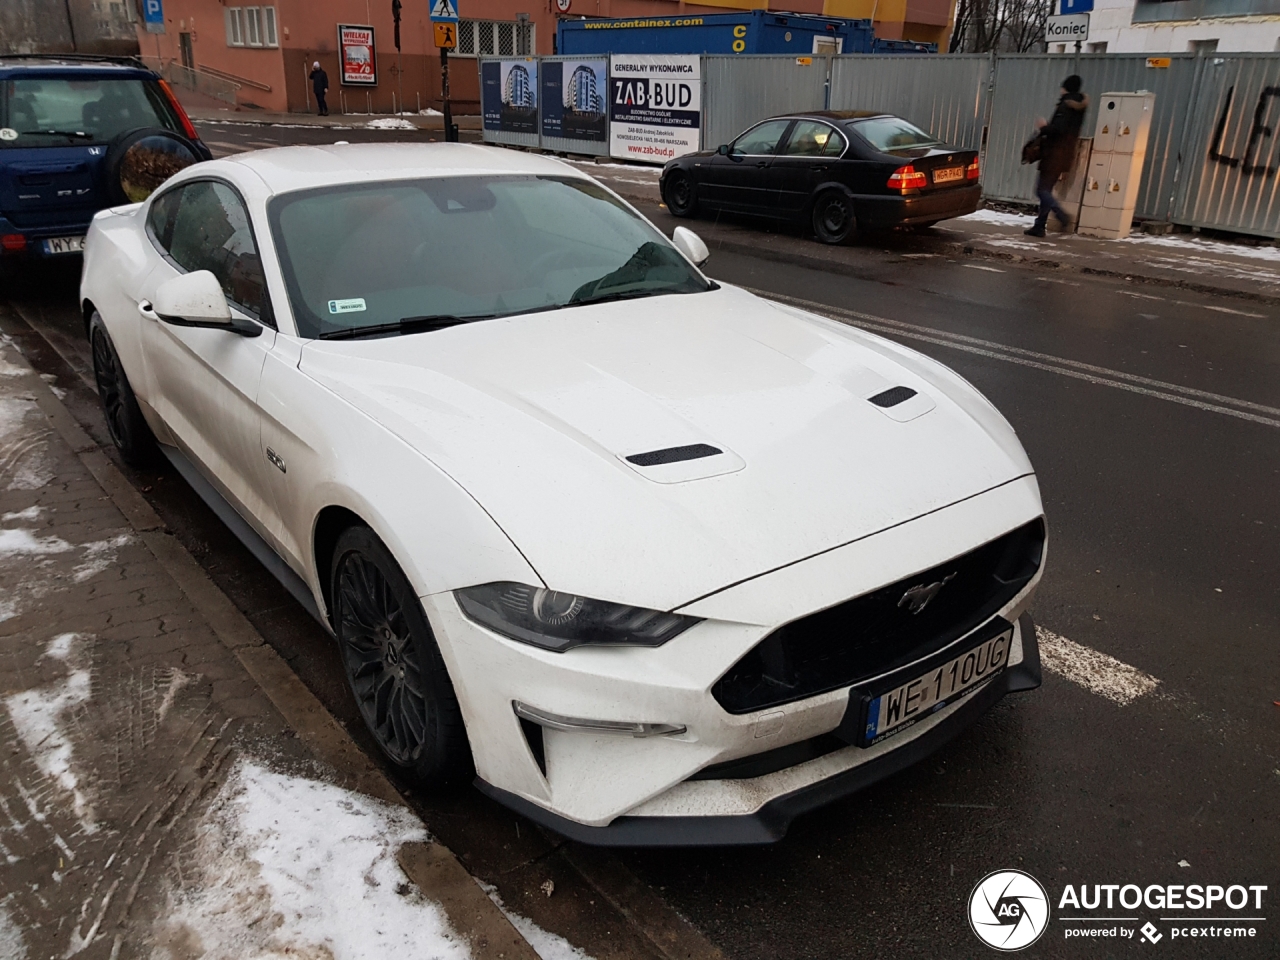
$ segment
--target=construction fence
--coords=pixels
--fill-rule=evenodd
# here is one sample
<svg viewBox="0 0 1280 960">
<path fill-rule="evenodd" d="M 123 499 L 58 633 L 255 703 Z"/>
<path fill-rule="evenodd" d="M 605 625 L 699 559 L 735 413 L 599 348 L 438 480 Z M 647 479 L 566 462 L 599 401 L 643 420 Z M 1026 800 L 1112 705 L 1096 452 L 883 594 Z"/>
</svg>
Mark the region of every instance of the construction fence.
<svg viewBox="0 0 1280 960">
<path fill-rule="evenodd" d="M 981 151 L 984 195 L 991 200 L 1034 202 L 1036 169 L 1021 163 L 1021 147 L 1034 133 L 1036 120 L 1051 115 L 1064 77 L 1078 73 L 1091 100 L 1081 135 L 1092 136 L 1102 93 L 1150 90 L 1155 94 L 1154 113 L 1136 211 L 1136 218 L 1280 238 L 1280 109 L 1280 54 L 1184 54 L 1149 57 L 1144 54 L 906 55 L 880 54 L 802 57 L 776 56 L 702 56 L 700 145 L 705 149 L 729 142 L 750 125 L 776 114 L 806 110 L 877 110 L 901 115 L 947 143 Z M 575 146 L 564 138 L 543 138 L 531 123 L 529 135 L 484 134 L 487 139 L 573 153 Z M 582 152 L 607 153 L 604 144 L 578 145 Z"/>
</svg>

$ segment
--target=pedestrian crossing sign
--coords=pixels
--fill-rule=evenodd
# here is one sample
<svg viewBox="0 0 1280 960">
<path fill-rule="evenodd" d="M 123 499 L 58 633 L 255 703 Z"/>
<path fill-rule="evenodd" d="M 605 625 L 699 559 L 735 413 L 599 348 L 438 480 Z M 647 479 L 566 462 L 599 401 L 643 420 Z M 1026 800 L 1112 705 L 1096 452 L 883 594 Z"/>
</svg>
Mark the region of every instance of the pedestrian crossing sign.
<svg viewBox="0 0 1280 960">
<path fill-rule="evenodd" d="M 459 18 L 455 0 L 431 0 L 430 19 L 434 22 L 457 22 Z"/>
</svg>

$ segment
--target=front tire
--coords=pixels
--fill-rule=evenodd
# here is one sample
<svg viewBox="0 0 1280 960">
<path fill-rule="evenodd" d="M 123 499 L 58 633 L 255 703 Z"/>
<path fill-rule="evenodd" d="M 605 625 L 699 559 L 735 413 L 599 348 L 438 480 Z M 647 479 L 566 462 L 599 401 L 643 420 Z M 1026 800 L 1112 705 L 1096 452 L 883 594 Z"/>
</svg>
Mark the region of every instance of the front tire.
<svg viewBox="0 0 1280 960">
<path fill-rule="evenodd" d="M 663 192 L 668 211 L 674 216 L 684 218 L 691 218 L 696 216 L 698 204 L 696 186 L 690 176 L 682 171 L 672 171 L 665 182 Z"/>
<path fill-rule="evenodd" d="M 154 435 L 143 417 L 135 395 L 100 314 L 95 310 L 90 319 L 89 332 L 96 384 L 109 434 L 125 463 L 134 468 L 146 467 L 152 462 L 157 451 Z"/>
<path fill-rule="evenodd" d="M 368 527 L 352 526 L 339 535 L 331 567 L 331 590 L 333 621 L 348 681 L 366 726 L 391 763 L 429 788 L 453 782 L 470 767 L 470 750 L 460 710 L 447 670 L 422 607 L 408 580 L 382 541 Z"/>
<path fill-rule="evenodd" d="M 847 243 L 856 232 L 856 221 L 852 199 L 842 192 L 835 190 L 828 190 L 818 196 L 814 203 L 812 213 L 812 226 L 815 237 L 822 243 L 835 245 Z"/>
</svg>

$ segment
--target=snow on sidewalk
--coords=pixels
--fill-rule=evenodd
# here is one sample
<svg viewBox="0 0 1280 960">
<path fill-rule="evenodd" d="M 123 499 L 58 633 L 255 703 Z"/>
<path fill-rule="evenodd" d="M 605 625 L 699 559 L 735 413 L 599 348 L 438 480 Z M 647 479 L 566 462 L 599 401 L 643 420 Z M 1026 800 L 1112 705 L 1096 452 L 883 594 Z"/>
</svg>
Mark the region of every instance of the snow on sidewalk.
<svg viewBox="0 0 1280 960">
<path fill-rule="evenodd" d="M 470 947 L 454 934 L 442 909 L 408 883 L 395 858 L 401 844 L 430 840 L 421 823 L 407 810 L 319 781 L 275 772 L 255 762 L 242 759 L 198 825 L 194 865 L 184 862 L 156 935 L 155 960 L 196 955 L 213 960 L 285 957 L 368 960 L 404 955 L 419 960 L 466 960 Z M 561 937 L 548 933 L 522 917 L 506 914 L 543 960 L 592 960 Z M 495 892 L 485 887 L 500 908 Z"/>
</svg>

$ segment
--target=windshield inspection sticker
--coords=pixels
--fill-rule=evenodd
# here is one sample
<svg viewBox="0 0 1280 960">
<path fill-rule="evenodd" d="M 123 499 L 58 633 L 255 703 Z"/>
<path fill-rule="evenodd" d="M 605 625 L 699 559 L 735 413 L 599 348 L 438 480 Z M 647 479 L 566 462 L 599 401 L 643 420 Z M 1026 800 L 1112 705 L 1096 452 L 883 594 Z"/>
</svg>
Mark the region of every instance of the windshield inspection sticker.
<svg viewBox="0 0 1280 960">
<path fill-rule="evenodd" d="M 15 129 L 6 127 L 4 128 L 0 128 L 0 140 L 10 141 L 16 139 L 19 135 Z"/>
<path fill-rule="evenodd" d="M 341 314 L 353 312 L 362 312 L 367 310 L 366 301 L 362 298 L 350 298 L 348 299 L 338 299 L 328 301 L 328 309 L 331 314 Z"/>
</svg>

